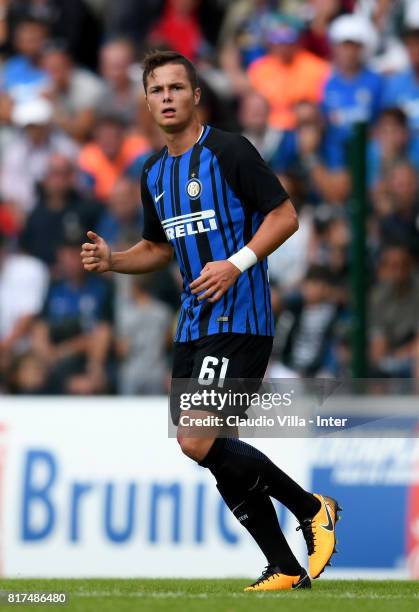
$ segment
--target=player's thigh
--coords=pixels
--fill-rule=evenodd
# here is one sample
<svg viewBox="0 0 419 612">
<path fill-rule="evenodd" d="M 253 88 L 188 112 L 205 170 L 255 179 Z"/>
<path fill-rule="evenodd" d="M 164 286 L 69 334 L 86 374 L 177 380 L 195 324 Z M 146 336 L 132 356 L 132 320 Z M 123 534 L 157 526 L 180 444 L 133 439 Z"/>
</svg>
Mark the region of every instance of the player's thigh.
<svg viewBox="0 0 419 612">
<path fill-rule="evenodd" d="M 171 418 L 174 424 L 179 425 L 180 415 L 190 410 L 199 410 L 212 412 L 216 416 L 232 414 L 244 415 L 248 405 L 231 406 L 224 404 L 223 413 L 220 412 L 220 406 L 216 401 L 209 404 L 203 392 L 212 390 L 220 392 L 237 391 L 251 393 L 257 391 L 265 374 L 272 348 L 273 339 L 269 336 L 258 336 L 247 334 L 224 333 L 207 336 L 193 343 L 176 343 L 174 356 L 172 389 L 170 401 Z M 203 427 L 200 431 L 203 437 L 212 436 L 221 424 L 212 422 L 208 427 Z M 204 398 L 200 405 L 185 404 L 196 393 Z M 195 437 L 196 431 L 188 433 Z"/>
<path fill-rule="evenodd" d="M 247 334 L 217 334 L 197 342 L 197 351 L 195 355 L 192 377 L 194 382 L 194 386 L 199 395 L 204 395 L 204 389 L 213 392 L 211 396 L 212 404 L 204 406 L 218 416 L 222 415 L 226 423 L 230 422 L 228 416 L 244 417 L 249 406 L 245 398 L 258 391 L 266 371 L 272 348 L 272 337 L 254 336 Z"/>
<path fill-rule="evenodd" d="M 265 374 L 271 353 L 273 340 L 271 336 L 259 336 L 248 334 L 241 334 L 225 333 L 206 337 L 196 343 L 197 348 L 194 358 L 192 377 L 204 383 L 212 384 L 227 379 L 250 379 L 262 381 Z"/>
</svg>

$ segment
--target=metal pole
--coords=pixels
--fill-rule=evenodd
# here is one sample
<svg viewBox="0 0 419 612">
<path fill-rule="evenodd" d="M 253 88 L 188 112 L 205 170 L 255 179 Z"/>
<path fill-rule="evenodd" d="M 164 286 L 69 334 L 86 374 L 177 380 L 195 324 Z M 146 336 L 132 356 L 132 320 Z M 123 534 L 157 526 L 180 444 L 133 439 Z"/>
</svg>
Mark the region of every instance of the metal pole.
<svg viewBox="0 0 419 612">
<path fill-rule="evenodd" d="M 350 262 L 352 323 L 351 333 L 352 363 L 351 369 L 353 378 L 362 378 L 367 376 L 367 282 L 368 268 L 366 242 L 367 233 L 366 229 L 367 213 L 366 162 L 367 128 L 366 123 L 357 123 L 354 127 L 354 133 L 350 145 L 350 167 L 353 188 L 350 204 L 351 228 L 351 253 Z"/>
</svg>

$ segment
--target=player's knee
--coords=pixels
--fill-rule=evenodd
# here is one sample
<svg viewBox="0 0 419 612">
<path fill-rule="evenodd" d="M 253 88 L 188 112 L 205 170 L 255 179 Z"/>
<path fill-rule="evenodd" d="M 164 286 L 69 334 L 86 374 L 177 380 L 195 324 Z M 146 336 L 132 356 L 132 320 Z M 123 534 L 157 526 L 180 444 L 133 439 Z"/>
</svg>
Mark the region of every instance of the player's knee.
<svg viewBox="0 0 419 612">
<path fill-rule="evenodd" d="M 199 461 L 203 459 L 207 453 L 207 449 L 205 443 L 204 445 L 204 440 L 198 438 L 186 437 L 178 436 L 178 442 L 183 453 L 190 458 L 196 461 Z"/>
</svg>

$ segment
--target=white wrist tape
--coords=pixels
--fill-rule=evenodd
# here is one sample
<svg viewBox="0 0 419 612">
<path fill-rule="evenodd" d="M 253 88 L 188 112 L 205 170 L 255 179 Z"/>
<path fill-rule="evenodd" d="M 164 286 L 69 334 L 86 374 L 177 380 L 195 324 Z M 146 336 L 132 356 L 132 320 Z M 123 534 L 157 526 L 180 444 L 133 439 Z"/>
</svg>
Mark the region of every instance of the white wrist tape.
<svg viewBox="0 0 419 612">
<path fill-rule="evenodd" d="M 237 267 L 241 272 L 243 272 L 257 263 L 257 257 L 255 253 L 251 249 L 245 246 L 230 257 L 228 259 L 231 263 Z"/>
</svg>

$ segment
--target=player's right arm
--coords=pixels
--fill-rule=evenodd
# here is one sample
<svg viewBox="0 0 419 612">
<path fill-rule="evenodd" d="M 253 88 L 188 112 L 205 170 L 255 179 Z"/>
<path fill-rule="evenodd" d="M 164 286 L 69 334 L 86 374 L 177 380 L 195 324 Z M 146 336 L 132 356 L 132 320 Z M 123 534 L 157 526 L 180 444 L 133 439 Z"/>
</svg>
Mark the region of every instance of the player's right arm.
<svg viewBox="0 0 419 612">
<path fill-rule="evenodd" d="M 87 234 L 92 243 L 83 243 L 81 255 L 84 268 L 88 271 L 101 273 L 109 271 L 130 274 L 137 274 L 151 272 L 167 265 L 173 257 L 173 249 L 167 239 L 159 218 L 152 198 L 147 185 L 147 171 L 143 170 L 141 178 L 141 195 L 144 218 L 143 239 L 128 250 L 117 252 L 112 252 L 108 244 L 99 236 L 91 231 Z"/>
<path fill-rule="evenodd" d="M 81 254 L 83 266 L 86 271 L 93 272 L 102 273 L 110 271 L 129 274 L 137 274 L 151 272 L 167 265 L 173 257 L 173 249 L 169 243 L 155 242 L 144 239 L 140 241 L 128 250 L 117 252 L 112 252 L 110 247 L 102 237 L 91 231 L 86 234 L 92 242 L 83 244 Z"/>
</svg>

